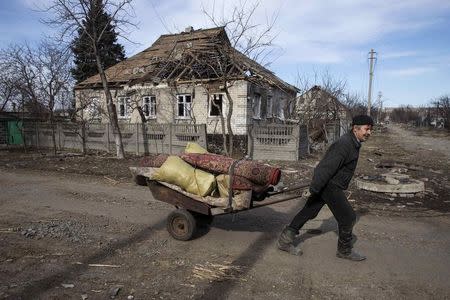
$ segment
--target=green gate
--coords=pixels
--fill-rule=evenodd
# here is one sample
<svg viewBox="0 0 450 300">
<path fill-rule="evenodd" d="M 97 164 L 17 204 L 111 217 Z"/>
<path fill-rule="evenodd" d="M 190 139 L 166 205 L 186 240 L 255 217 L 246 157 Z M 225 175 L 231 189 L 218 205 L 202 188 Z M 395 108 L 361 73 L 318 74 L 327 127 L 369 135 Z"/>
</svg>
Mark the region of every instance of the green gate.
<svg viewBox="0 0 450 300">
<path fill-rule="evenodd" d="M 8 144 L 13 145 L 21 145 L 23 144 L 22 127 L 22 121 L 8 121 Z"/>
</svg>

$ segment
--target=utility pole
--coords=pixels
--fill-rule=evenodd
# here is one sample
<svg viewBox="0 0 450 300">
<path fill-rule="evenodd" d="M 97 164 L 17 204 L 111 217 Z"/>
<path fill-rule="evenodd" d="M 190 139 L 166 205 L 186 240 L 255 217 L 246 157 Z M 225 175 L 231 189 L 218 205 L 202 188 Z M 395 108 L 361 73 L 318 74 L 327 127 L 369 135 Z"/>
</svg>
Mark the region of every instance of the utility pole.
<svg viewBox="0 0 450 300">
<path fill-rule="evenodd" d="M 376 57 L 376 53 L 372 48 L 371 51 L 369 53 L 369 83 L 368 98 L 368 102 L 367 115 L 370 116 L 371 114 L 371 104 L 372 88 L 372 84 L 374 69 L 374 65 L 377 58 Z"/>
</svg>

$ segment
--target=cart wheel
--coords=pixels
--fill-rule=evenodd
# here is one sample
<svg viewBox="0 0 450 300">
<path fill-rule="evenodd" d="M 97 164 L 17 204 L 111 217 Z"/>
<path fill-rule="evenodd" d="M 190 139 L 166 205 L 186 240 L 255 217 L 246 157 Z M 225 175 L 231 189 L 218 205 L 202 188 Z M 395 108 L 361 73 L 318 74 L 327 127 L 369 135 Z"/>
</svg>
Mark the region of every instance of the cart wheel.
<svg viewBox="0 0 450 300">
<path fill-rule="evenodd" d="M 135 177 L 134 175 L 134 180 L 137 185 L 142 186 L 147 186 L 146 177 L 141 175 L 136 175 Z"/>
<path fill-rule="evenodd" d="M 186 241 L 191 239 L 196 229 L 196 223 L 195 219 L 191 213 L 184 209 L 178 209 L 175 211 L 171 212 L 167 218 L 167 229 L 172 237 L 178 240 Z"/>
</svg>

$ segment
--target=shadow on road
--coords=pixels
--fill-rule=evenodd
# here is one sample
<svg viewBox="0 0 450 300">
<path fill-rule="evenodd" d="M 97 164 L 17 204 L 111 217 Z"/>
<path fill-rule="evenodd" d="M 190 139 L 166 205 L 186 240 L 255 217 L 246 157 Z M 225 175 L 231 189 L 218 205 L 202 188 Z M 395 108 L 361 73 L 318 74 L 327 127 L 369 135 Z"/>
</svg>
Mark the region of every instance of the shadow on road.
<svg viewBox="0 0 450 300">
<path fill-rule="evenodd" d="M 155 230 L 159 230 L 165 227 L 165 219 L 152 226 L 147 227 L 128 238 L 123 239 L 113 243 L 99 250 L 93 254 L 80 261 L 82 263 L 69 266 L 59 272 L 47 276 L 32 282 L 17 292 L 10 295 L 10 299 L 39 299 L 41 294 L 57 286 L 59 286 L 63 283 L 75 278 L 85 271 L 89 268 L 89 264 L 100 263 L 114 254 L 116 250 L 123 249 L 148 239 L 153 235 Z"/>
</svg>

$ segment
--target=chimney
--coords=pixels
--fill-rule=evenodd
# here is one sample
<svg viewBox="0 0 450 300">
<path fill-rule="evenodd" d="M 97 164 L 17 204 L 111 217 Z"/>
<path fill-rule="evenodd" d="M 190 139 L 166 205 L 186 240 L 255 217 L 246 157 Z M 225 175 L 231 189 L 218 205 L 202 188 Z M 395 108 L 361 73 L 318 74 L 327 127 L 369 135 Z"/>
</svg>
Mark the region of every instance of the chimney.
<svg viewBox="0 0 450 300">
<path fill-rule="evenodd" d="M 193 26 L 190 26 L 186 27 L 184 32 L 186 33 L 190 33 L 194 31 L 194 30 Z"/>
</svg>

